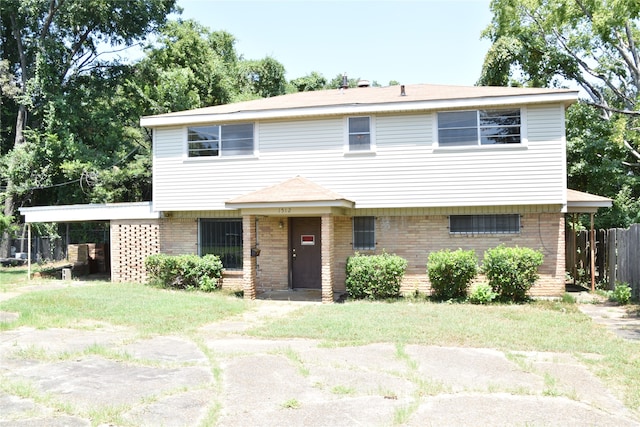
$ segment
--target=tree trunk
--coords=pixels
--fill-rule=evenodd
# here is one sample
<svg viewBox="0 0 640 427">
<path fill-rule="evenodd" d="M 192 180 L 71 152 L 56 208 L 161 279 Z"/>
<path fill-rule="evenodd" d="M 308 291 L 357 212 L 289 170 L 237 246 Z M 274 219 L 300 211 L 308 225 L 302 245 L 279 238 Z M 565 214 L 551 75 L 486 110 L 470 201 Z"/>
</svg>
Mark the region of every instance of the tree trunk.
<svg viewBox="0 0 640 427">
<path fill-rule="evenodd" d="M 20 105 L 19 108 L 16 123 L 16 133 L 14 143 L 14 148 L 18 147 L 24 143 L 24 137 L 23 132 L 26 122 L 27 110 L 24 105 Z M 14 184 L 9 173 L 9 175 L 5 192 L 4 215 L 7 217 L 14 215 L 15 211 Z M 9 232 L 5 231 L 2 235 L 2 239 L 0 243 L 0 257 L 11 257 L 11 237 Z"/>
</svg>

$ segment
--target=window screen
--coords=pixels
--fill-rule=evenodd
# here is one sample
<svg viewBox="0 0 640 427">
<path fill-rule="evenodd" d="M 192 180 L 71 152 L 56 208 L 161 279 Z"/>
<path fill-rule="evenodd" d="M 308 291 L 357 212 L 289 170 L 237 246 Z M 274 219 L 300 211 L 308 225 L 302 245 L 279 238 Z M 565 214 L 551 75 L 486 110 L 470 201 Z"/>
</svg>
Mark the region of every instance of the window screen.
<svg viewBox="0 0 640 427">
<path fill-rule="evenodd" d="M 242 219 L 200 219 L 200 255 L 213 254 L 219 256 L 225 269 L 242 269 L 243 257 L 242 224 Z"/>
<path fill-rule="evenodd" d="M 520 215 L 514 214 L 507 214 L 503 215 L 453 215 L 449 217 L 449 223 L 450 233 L 459 234 L 512 234 L 520 232 Z"/>
<path fill-rule="evenodd" d="M 371 250 L 375 249 L 375 217 L 353 217 L 353 248 L 356 250 Z"/>
</svg>

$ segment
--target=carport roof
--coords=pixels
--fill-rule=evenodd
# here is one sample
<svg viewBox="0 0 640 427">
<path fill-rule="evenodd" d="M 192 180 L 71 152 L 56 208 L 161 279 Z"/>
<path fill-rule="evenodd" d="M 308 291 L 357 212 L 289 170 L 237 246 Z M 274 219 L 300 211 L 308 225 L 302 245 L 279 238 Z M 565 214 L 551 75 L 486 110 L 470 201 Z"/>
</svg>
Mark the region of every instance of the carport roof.
<svg viewBox="0 0 640 427">
<path fill-rule="evenodd" d="M 20 214 L 25 216 L 25 223 L 68 222 L 99 221 L 103 221 L 125 219 L 155 219 L 160 217 L 160 213 L 153 211 L 152 202 L 119 203 L 95 204 L 87 204 L 52 206 L 27 207 L 19 208 Z"/>
</svg>

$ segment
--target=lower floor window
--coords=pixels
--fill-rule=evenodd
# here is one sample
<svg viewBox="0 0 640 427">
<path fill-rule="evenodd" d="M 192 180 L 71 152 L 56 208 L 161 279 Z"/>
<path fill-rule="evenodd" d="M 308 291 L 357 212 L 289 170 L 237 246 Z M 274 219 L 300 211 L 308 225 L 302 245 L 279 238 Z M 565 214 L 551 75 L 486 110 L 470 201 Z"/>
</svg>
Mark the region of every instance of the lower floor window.
<svg viewBox="0 0 640 427">
<path fill-rule="evenodd" d="M 451 215 L 449 218 L 449 231 L 453 234 L 515 234 L 520 232 L 520 215 L 516 214 L 499 214 L 497 215 Z"/>
<path fill-rule="evenodd" d="M 353 249 L 358 250 L 375 250 L 375 217 L 353 217 Z"/>
<path fill-rule="evenodd" d="M 236 269 L 242 269 L 243 263 L 243 246 L 242 219 L 200 219 L 199 235 L 200 247 L 200 255 L 214 254 L 220 257 L 223 264 L 224 268 L 233 270 Z"/>
</svg>

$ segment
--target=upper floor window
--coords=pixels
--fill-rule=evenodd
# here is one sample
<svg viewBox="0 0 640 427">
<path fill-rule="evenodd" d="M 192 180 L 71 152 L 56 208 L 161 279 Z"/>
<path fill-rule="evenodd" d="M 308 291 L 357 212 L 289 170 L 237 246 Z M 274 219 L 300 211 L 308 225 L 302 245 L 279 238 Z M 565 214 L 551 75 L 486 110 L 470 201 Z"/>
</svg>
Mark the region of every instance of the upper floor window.
<svg viewBox="0 0 640 427">
<path fill-rule="evenodd" d="M 188 157 L 221 156 L 250 155 L 254 153 L 254 127 L 252 123 L 246 123 L 244 124 L 216 125 L 189 127 L 187 132 L 188 152 Z"/>
<path fill-rule="evenodd" d="M 519 108 L 513 109 L 495 109 L 464 111 L 438 112 L 438 132 L 439 146 L 444 147 L 502 144 L 516 144 L 521 143 L 521 113 Z"/>
<path fill-rule="evenodd" d="M 370 151 L 372 148 L 371 125 L 371 121 L 370 117 L 348 117 L 348 151 Z"/>
</svg>

